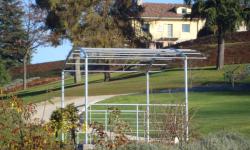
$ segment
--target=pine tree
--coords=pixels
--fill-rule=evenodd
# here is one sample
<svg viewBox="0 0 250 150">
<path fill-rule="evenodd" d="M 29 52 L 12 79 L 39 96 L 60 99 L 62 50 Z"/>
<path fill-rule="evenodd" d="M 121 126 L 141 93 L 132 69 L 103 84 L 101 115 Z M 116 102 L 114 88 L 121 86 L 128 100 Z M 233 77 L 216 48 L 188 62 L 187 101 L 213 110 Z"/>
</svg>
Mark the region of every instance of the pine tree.
<svg viewBox="0 0 250 150">
<path fill-rule="evenodd" d="M 0 59 L 3 61 L 7 68 L 14 66 L 20 65 L 22 61 L 23 55 L 23 41 L 25 40 L 26 36 L 22 23 L 22 18 L 23 12 L 21 8 L 21 2 L 18 0 L 0 0 Z"/>
<path fill-rule="evenodd" d="M 239 1 L 241 0 L 194 0 L 192 7 L 192 12 L 190 16 L 192 18 L 199 18 L 206 19 L 206 22 L 210 27 L 213 26 L 216 28 L 217 37 L 218 41 L 217 56 L 217 69 L 221 69 L 224 67 L 224 63 L 225 41 L 225 33 L 235 31 L 243 22 L 248 24 L 249 20 L 249 11 L 243 7 L 241 2 Z"/>
</svg>

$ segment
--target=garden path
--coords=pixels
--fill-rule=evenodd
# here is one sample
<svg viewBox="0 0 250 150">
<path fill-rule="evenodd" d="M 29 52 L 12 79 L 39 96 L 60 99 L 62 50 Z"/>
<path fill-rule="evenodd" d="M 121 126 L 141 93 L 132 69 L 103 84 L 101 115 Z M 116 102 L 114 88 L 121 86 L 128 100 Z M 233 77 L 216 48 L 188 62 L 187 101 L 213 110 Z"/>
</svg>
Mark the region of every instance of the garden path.
<svg viewBox="0 0 250 150">
<path fill-rule="evenodd" d="M 41 102 L 36 104 L 37 107 L 36 108 L 37 112 L 34 114 L 33 119 L 38 118 L 46 122 L 47 121 L 49 120 L 50 116 L 54 110 L 61 107 L 61 98 L 59 97 L 54 97 L 50 102 L 48 101 Z M 65 97 L 65 106 L 68 104 L 74 103 L 76 107 L 77 106 L 80 106 L 84 104 L 84 97 Z M 106 99 L 108 99 L 119 95 L 104 95 L 102 96 L 89 96 L 89 103 L 90 105 Z M 79 107 L 80 109 L 82 108 L 80 107 Z"/>
</svg>

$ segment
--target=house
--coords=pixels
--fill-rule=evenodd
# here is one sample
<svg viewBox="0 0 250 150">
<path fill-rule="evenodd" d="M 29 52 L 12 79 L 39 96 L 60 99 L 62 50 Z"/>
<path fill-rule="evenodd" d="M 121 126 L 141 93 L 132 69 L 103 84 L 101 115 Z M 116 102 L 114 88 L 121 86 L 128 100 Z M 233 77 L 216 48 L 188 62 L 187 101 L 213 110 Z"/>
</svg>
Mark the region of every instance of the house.
<svg viewBox="0 0 250 150">
<path fill-rule="evenodd" d="M 150 33 L 152 37 L 152 41 L 149 45 L 150 48 L 158 48 L 168 46 L 180 42 L 189 40 L 196 39 L 197 37 L 198 32 L 202 29 L 205 23 L 205 21 L 197 19 L 193 19 L 192 21 L 184 18 L 184 15 L 191 13 L 191 8 L 185 5 L 181 4 L 176 4 L 156 3 L 144 3 L 140 4 L 144 7 L 144 11 L 141 15 L 141 17 L 144 21 L 144 23 L 142 27 L 141 26 L 142 32 L 148 32 Z"/>
<path fill-rule="evenodd" d="M 144 10 L 145 11 L 141 14 L 141 18 L 145 21 L 142 27 L 137 27 L 137 29 L 140 28 L 140 32 L 146 32 L 150 33 L 152 37 L 152 41 L 151 42 L 148 46 L 151 48 L 159 48 L 168 46 L 181 42 L 189 40 L 196 39 L 199 31 L 203 28 L 205 24 L 205 20 L 198 19 L 193 19 L 191 20 L 184 17 L 187 14 L 191 13 L 191 9 L 189 6 L 182 4 L 177 4 L 155 3 L 143 3 L 142 0 L 138 0 L 139 4 L 143 6 Z M 246 27 L 241 27 L 240 26 L 239 31 L 246 31 Z"/>
</svg>

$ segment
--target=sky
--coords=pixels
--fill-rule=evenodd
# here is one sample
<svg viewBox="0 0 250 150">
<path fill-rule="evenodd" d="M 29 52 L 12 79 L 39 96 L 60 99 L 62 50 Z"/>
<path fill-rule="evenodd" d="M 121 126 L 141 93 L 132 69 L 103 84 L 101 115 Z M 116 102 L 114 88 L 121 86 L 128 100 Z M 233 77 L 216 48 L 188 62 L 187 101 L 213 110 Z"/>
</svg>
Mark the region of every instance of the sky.
<svg viewBox="0 0 250 150">
<path fill-rule="evenodd" d="M 72 44 L 68 41 L 65 40 L 62 44 L 62 45 L 55 47 L 49 47 L 51 46 L 43 47 L 39 47 L 35 53 L 34 52 L 33 57 L 31 63 L 33 64 L 47 62 L 62 60 L 66 59 L 67 54 L 68 54 L 72 47 Z M 183 0 L 144 0 L 144 2 L 148 2 L 163 3 L 183 3 Z"/>
</svg>

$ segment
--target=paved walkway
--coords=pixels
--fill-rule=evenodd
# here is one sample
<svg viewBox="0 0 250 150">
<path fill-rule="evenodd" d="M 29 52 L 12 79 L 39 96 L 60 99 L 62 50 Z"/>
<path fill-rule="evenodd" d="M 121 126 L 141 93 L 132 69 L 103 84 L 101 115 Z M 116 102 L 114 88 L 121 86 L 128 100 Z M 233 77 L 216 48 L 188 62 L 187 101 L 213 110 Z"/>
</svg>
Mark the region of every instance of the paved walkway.
<svg viewBox="0 0 250 150">
<path fill-rule="evenodd" d="M 32 117 L 34 118 L 38 118 L 42 120 L 47 121 L 49 120 L 50 116 L 54 110 L 61 107 L 61 99 L 60 97 L 56 97 L 54 98 L 50 101 L 54 103 L 51 103 L 47 101 L 41 102 L 42 103 L 37 103 L 37 113 Z M 68 104 L 73 103 L 76 105 L 74 106 L 79 106 L 85 104 L 84 101 L 84 97 L 65 97 L 65 107 Z M 103 96 L 89 96 L 89 104 L 93 104 L 103 100 L 108 99 L 119 95 L 105 95 Z"/>
</svg>

